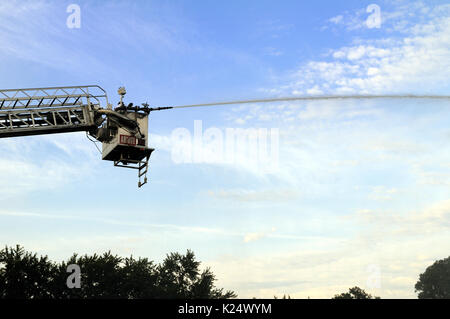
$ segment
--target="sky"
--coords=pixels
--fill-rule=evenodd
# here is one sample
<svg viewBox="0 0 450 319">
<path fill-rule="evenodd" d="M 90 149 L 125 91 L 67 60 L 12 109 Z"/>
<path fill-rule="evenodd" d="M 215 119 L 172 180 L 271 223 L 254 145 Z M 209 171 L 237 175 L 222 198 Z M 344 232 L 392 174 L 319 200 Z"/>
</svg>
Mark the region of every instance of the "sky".
<svg viewBox="0 0 450 319">
<path fill-rule="evenodd" d="M 155 148 L 148 173 L 149 183 L 138 189 L 136 172 L 113 167 L 111 162 L 101 161 L 101 156 L 84 133 L 61 134 L 0 139 L 0 245 L 19 245 L 57 261 L 69 258 L 73 253 L 86 254 L 110 251 L 121 256 L 143 256 L 159 262 L 169 253 L 193 250 L 204 269 L 209 266 L 218 279 L 217 286 L 235 291 L 242 298 L 270 298 L 287 294 L 294 298 L 329 298 L 356 285 L 381 298 L 417 298 L 413 287 L 419 276 L 433 261 L 448 257 L 450 238 L 450 110 L 448 100 L 425 99 L 417 100 L 352 100 L 263 103 L 152 112 L 149 123 L 149 145 Z M 117 88 L 124 85 L 127 89 L 126 102 L 165 106 L 240 99 L 329 94 L 403 94 L 450 95 L 450 5 L 445 1 L 252 1 L 8 1 L 0 2 L 0 89 L 98 84 L 106 90 L 113 106 L 118 102 Z M 255 129 L 263 135 L 226 149 L 238 129 Z M 73 24 L 73 4 L 79 7 L 80 27 Z"/>
</svg>

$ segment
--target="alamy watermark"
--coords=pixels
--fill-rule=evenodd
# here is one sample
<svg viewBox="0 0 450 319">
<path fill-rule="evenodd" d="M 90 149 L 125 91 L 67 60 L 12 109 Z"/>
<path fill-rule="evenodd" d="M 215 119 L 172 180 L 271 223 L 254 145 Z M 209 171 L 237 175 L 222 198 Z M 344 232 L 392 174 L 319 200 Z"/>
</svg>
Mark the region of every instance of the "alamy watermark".
<svg viewBox="0 0 450 319">
<path fill-rule="evenodd" d="M 366 9 L 366 13 L 371 13 L 367 19 L 366 24 L 369 29 L 376 28 L 380 28 L 381 26 L 381 7 L 376 4 L 370 4 Z"/>
<path fill-rule="evenodd" d="M 71 273 L 68 277 L 66 281 L 66 284 L 69 289 L 77 288 L 81 288 L 81 269 L 79 265 L 75 264 L 71 264 L 67 266 L 67 270 L 65 270 L 69 273 Z"/>
<path fill-rule="evenodd" d="M 211 127 L 203 130 L 203 124 L 201 120 L 195 120 L 193 134 L 186 128 L 178 128 L 172 131 L 171 137 L 172 141 L 171 153 L 171 157 L 174 163 L 198 163 L 251 165 L 256 168 L 265 169 L 277 169 L 279 160 L 279 128 L 230 128 L 220 129 L 215 127 Z"/>
<path fill-rule="evenodd" d="M 371 264 L 367 266 L 367 273 L 369 274 L 367 278 L 366 285 L 368 288 L 373 289 L 377 289 L 381 288 L 381 270 L 378 264 Z"/>
<path fill-rule="evenodd" d="M 77 28 L 77 29 L 81 28 L 81 9 L 79 5 L 75 4 L 71 4 L 67 6 L 66 13 L 70 13 L 66 21 L 66 26 L 70 29 Z"/>
</svg>

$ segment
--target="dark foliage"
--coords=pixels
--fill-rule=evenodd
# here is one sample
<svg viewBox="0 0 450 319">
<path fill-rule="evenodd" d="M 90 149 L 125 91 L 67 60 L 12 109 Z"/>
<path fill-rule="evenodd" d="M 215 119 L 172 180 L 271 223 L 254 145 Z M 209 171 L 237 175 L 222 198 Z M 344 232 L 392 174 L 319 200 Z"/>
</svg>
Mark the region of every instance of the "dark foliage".
<svg viewBox="0 0 450 319">
<path fill-rule="evenodd" d="M 74 255 L 68 260 L 59 264 L 50 261 L 47 256 L 43 257 L 27 252 L 21 246 L 14 248 L 5 248 L 0 251 L 0 298 L 30 299 L 45 298 L 65 299 L 78 298 L 120 298 L 127 299 L 150 298 L 235 298 L 236 294 L 231 291 L 224 292 L 214 286 L 215 277 L 209 268 L 203 271 L 199 270 L 200 262 L 196 261 L 193 252 L 188 250 L 185 255 L 175 253 L 169 254 L 161 264 L 157 265 L 145 258 L 122 258 L 107 252 L 102 255 L 82 256 Z M 81 270 L 81 287 L 69 289 L 66 284 L 67 279 L 71 274 L 67 272 L 67 266 L 75 263 Z"/>
<path fill-rule="evenodd" d="M 338 295 L 336 295 L 331 299 L 380 299 L 380 297 L 374 297 L 371 295 L 367 293 L 362 289 L 358 287 L 354 287 L 349 289 L 349 291 Z"/>
<path fill-rule="evenodd" d="M 415 286 L 415 291 L 418 292 L 418 299 L 450 299 L 450 257 L 447 258 L 442 260 L 435 261 L 435 263 L 427 268 L 424 273 L 420 274 L 419 279 Z"/>
</svg>

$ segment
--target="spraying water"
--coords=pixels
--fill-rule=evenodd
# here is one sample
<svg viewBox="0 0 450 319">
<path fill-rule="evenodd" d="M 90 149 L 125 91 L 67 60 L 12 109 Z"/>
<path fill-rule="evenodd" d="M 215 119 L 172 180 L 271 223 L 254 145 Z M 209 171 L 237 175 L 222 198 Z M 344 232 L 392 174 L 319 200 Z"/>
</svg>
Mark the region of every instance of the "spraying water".
<svg viewBox="0 0 450 319">
<path fill-rule="evenodd" d="M 444 95 L 418 95 L 408 94 L 406 95 L 340 95 L 308 96 L 286 97 L 259 99 L 240 100 L 228 101 L 216 102 L 197 104 L 174 106 L 166 107 L 169 108 L 180 108 L 203 107 L 212 106 L 229 105 L 240 104 L 261 103 L 274 102 L 297 101 L 331 100 L 336 100 L 340 99 L 344 100 L 353 99 L 423 99 L 446 100 L 450 100 L 450 96 Z"/>
</svg>

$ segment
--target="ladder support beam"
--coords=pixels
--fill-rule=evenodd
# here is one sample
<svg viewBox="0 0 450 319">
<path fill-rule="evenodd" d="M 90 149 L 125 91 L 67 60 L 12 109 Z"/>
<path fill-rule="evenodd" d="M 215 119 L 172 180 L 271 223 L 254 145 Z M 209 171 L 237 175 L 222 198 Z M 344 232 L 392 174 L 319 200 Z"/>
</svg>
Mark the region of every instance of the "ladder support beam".
<svg viewBox="0 0 450 319">
<path fill-rule="evenodd" d="M 20 136 L 60 133 L 82 131 L 88 131 L 93 129 L 98 126 L 94 122 L 94 114 L 97 110 L 108 106 L 108 102 L 106 92 L 99 86 L 95 85 L 91 86 L 57 87 L 8 90 L 0 90 L 0 138 Z"/>
</svg>

